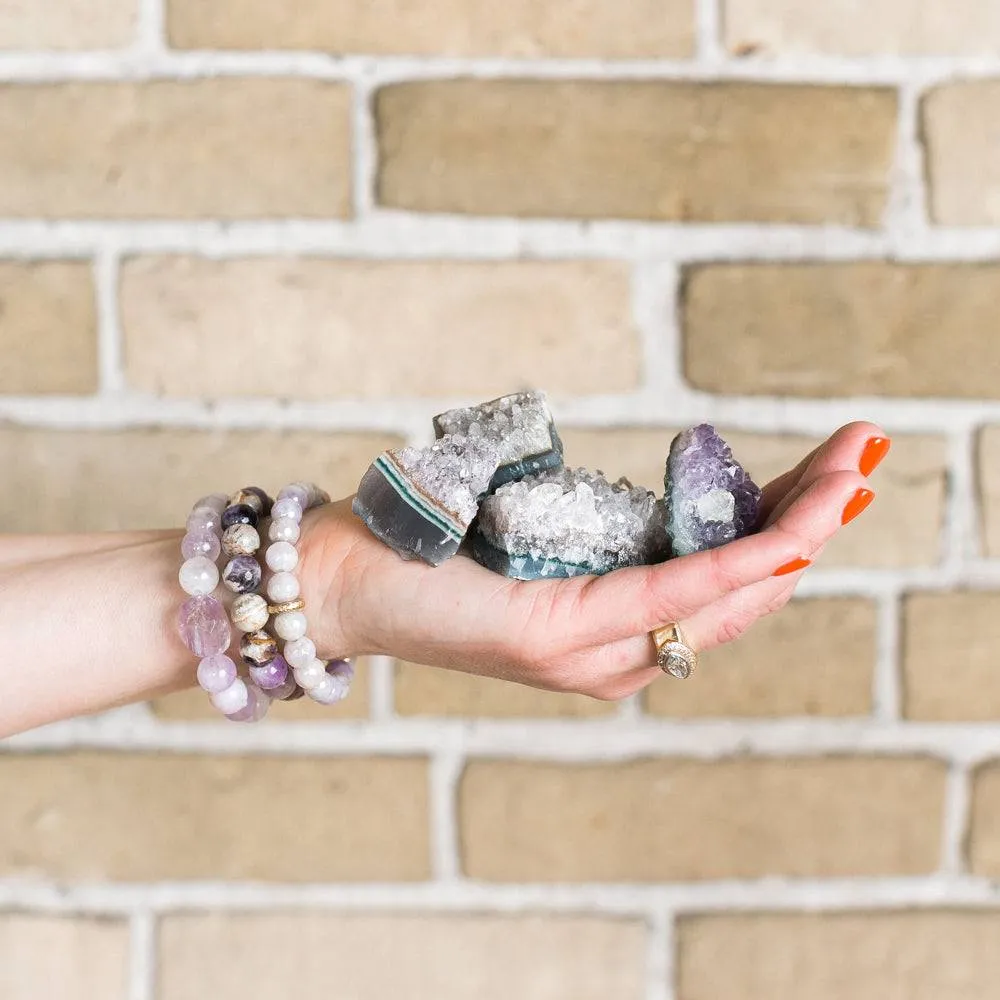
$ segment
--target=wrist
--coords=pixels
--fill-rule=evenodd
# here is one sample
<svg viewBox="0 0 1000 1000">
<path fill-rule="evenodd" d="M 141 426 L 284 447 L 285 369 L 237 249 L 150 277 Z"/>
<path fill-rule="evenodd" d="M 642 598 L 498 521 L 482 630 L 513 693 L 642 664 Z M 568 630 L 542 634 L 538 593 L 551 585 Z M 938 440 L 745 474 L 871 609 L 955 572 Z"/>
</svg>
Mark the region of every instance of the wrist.
<svg viewBox="0 0 1000 1000">
<path fill-rule="evenodd" d="M 347 565 L 352 545 L 351 522 L 353 518 L 349 499 L 326 504 L 306 512 L 301 522 L 299 578 L 311 635 L 317 647 L 317 655 L 324 659 L 343 658 L 364 652 L 360 637 L 352 626 L 348 609 Z"/>
</svg>

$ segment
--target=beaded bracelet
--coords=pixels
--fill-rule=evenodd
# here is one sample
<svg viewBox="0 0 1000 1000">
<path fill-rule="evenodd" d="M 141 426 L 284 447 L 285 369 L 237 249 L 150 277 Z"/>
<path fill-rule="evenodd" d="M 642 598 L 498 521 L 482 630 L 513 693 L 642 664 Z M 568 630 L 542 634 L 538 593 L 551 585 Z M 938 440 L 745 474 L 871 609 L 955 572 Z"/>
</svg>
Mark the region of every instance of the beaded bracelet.
<svg viewBox="0 0 1000 1000">
<path fill-rule="evenodd" d="M 288 700 L 301 695 L 289 674 L 288 666 L 278 652 L 277 641 L 266 629 L 270 617 L 267 602 L 259 592 L 263 577 L 263 570 L 256 556 L 261 546 L 260 519 L 271 514 L 273 502 L 264 491 L 254 487 L 246 487 L 233 496 L 221 517 L 225 531 L 222 537 L 222 550 L 231 558 L 222 574 L 223 583 L 236 594 L 230 613 L 233 626 L 244 634 L 240 643 L 240 656 L 248 666 L 253 698 L 258 704 L 279 700 Z M 256 718 L 266 712 L 266 708 L 258 708 L 257 712 L 246 713 Z"/>
<path fill-rule="evenodd" d="M 197 673 L 199 685 L 208 692 L 214 705 L 227 716 L 244 711 L 251 706 L 250 690 L 238 674 L 236 665 L 226 653 L 233 637 L 225 607 L 212 595 L 221 577 L 216 562 L 221 552 L 222 515 L 228 504 L 228 497 L 222 494 L 211 494 L 196 502 L 187 520 L 187 532 L 182 541 L 181 550 L 185 560 L 178 576 L 183 590 L 191 596 L 181 605 L 176 623 L 182 641 L 200 660 Z"/>
<path fill-rule="evenodd" d="M 236 535 L 242 536 L 241 548 L 251 546 L 252 537 L 245 528 L 250 527 L 255 535 L 259 514 L 270 501 L 262 491 L 247 488 L 231 499 L 224 494 L 212 494 L 196 502 L 187 522 L 187 531 L 181 547 L 185 560 L 178 575 L 182 588 L 192 596 L 182 605 L 178 617 L 178 630 L 187 647 L 201 658 L 197 673 L 198 683 L 209 695 L 213 705 L 232 721 L 257 721 L 265 716 L 271 700 L 258 686 L 239 677 L 236 664 L 226 653 L 232 641 L 230 622 L 223 605 L 212 595 L 221 577 L 215 561 L 226 546 L 227 554 L 236 546 Z M 246 591 L 260 583 L 262 572 L 255 559 L 237 554 L 227 565 L 222 575 L 228 589 Z"/>
<path fill-rule="evenodd" d="M 301 598 L 299 581 L 294 572 L 298 565 L 298 552 L 294 543 L 298 540 L 302 516 L 310 508 L 329 501 L 329 496 L 312 483 L 293 483 L 281 490 L 273 507 L 268 536 L 271 543 L 265 554 L 265 561 L 272 574 L 267 584 L 267 596 L 272 603 L 267 609 L 274 617 L 274 631 L 284 642 L 282 658 L 292 668 L 294 681 L 312 700 L 325 705 L 334 704 L 347 696 L 353 676 L 353 668 L 349 660 L 341 659 L 326 661 L 317 658 L 315 644 L 307 635 L 308 623 Z"/>
</svg>

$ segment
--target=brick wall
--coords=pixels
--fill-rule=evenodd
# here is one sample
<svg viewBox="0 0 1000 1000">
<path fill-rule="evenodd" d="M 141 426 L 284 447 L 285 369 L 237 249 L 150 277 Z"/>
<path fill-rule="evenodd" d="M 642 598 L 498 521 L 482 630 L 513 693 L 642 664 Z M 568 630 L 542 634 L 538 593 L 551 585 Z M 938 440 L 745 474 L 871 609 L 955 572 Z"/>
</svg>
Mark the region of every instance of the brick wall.
<svg viewBox="0 0 1000 1000">
<path fill-rule="evenodd" d="M 447 405 L 534 383 L 551 391 L 571 459 L 655 485 L 674 428 L 712 418 L 761 480 L 781 470 L 843 420 L 880 420 L 896 439 L 872 509 L 832 545 L 787 612 L 707 658 L 701 676 L 614 706 L 376 659 L 366 663 L 353 698 L 333 714 L 292 705 L 255 730 L 212 723 L 199 696 L 183 695 L 12 739 L 0 759 L 0 996 L 7 1000 L 250 1000 L 330 998 L 740 1000 L 966 1000 L 995 994 L 1000 908 L 1000 692 L 1000 341 L 996 323 L 1000 262 L 1000 13 L 983 0 L 564 0 L 367 0 L 37 0 L 0 6 L 0 450 L 14 530 L 174 525 L 194 495 L 207 489 L 307 475 L 344 494 L 383 446 L 429 438 L 429 415 Z"/>
</svg>

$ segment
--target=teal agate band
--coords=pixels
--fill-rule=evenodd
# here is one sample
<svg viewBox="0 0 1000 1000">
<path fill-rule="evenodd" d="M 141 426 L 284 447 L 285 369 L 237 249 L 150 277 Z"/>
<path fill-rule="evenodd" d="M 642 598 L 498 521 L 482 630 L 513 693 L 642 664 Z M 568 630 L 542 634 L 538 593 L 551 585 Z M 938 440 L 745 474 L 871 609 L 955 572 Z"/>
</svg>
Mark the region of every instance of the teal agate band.
<svg viewBox="0 0 1000 1000">
<path fill-rule="evenodd" d="M 396 492 L 402 500 L 428 521 L 450 537 L 459 542 L 464 538 L 465 530 L 452 519 L 440 506 L 432 504 L 426 496 L 412 488 L 403 471 L 384 454 L 376 459 L 374 465 Z"/>
<path fill-rule="evenodd" d="M 588 575 L 599 575 L 610 570 L 566 562 L 552 557 L 539 558 L 528 554 L 514 554 L 508 553 L 490 543 L 478 530 L 472 540 L 472 552 L 475 560 L 488 569 L 513 579 L 528 581 L 532 580 L 566 578 Z"/>
</svg>

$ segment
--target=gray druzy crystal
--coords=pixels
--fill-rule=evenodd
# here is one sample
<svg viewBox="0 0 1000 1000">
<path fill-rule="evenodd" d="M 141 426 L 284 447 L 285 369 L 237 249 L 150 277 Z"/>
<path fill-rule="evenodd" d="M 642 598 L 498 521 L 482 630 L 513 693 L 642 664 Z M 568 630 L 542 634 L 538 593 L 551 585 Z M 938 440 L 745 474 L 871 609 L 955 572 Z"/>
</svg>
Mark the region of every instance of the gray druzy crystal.
<svg viewBox="0 0 1000 1000">
<path fill-rule="evenodd" d="M 735 459 L 729 446 L 710 424 L 702 424 L 680 433 L 671 444 L 665 477 L 667 524 L 674 555 L 681 556 L 717 547 L 753 532 L 758 520 L 761 492 L 745 470 Z"/>
<path fill-rule="evenodd" d="M 447 435 L 426 449 L 408 448 L 383 453 L 370 467 L 363 478 L 353 503 L 353 509 L 375 535 L 407 559 L 419 558 L 435 566 L 456 553 L 478 511 L 480 498 L 487 490 L 498 465 L 497 443 L 486 438 Z"/>
<path fill-rule="evenodd" d="M 470 437 L 481 437 L 494 441 L 499 449 L 499 466 L 490 485 L 494 488 L 527 475 L 562 466 L 562 447 L 544 393 L 532 391 L 512 394 L 474 406 L 450 410 L 433 418 L 433 425 L 439 437 L 458 434 Z"/>
<path fill-rule="evenodd" d="M 480 498 L 486 491 L 499 461 L 497 442 L 485 438 L 453 434 L 442 438 L 427 448 L 404 448 L 396 453 L 399 465 L 405 469 L 411 481 L 427 496 L 431 497 L 446 510 L 455 515 L 458 521 L 468 527 L 476 515 Z"/>
<path fill-rule="evenodd" d="M 482 503 L 473 544 L 474 557 L 489 568 L 518 579 L 532 579 L 606 573 L 625 566 L 662 561 L 669 553 L 663 505 L 647 490 L 634 487 L 625 479 L 612 484 L 600 473 L 591 473 L 581 468 L 545 472 L 501 487 Z"/>
</svg>

